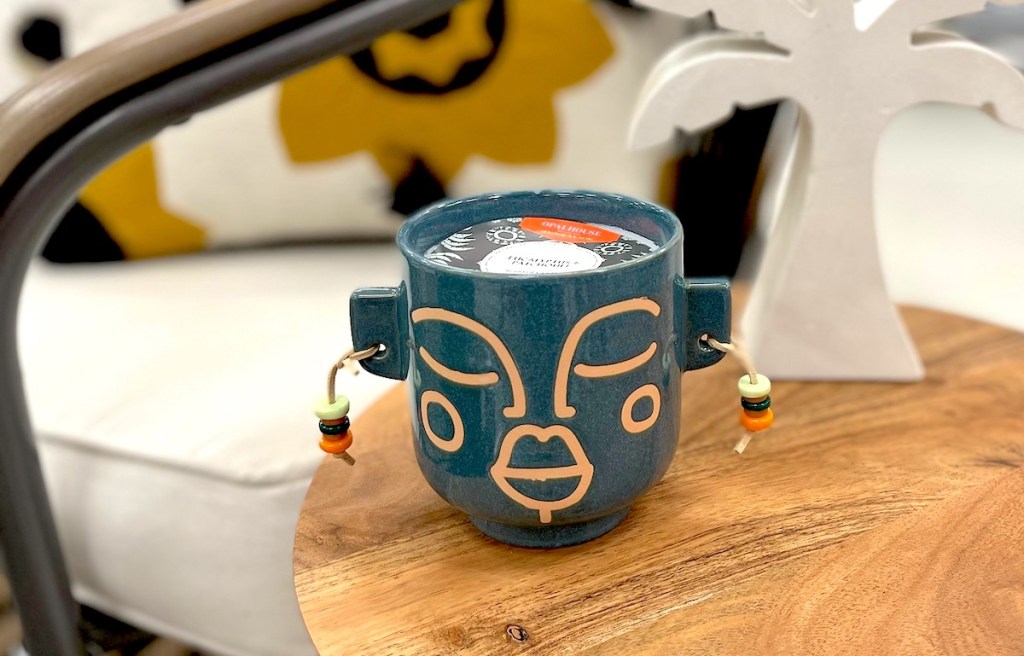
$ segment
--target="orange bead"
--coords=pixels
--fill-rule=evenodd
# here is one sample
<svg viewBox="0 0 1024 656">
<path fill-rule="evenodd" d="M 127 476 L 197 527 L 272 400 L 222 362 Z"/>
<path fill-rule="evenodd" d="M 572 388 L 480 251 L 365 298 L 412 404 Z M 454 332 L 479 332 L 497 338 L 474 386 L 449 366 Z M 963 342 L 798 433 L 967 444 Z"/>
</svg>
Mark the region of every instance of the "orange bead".
<svg viewBox="0 0 1024 656">
<path fill-rule="evenodd" d="M 338 439 L 322 439 L 320 443 L 320 448 L 325 452 L 331 454 L 339 454 L 345 452 L 352 446 L 353 442 L 352 432 L 350 431 Z"/>
<path fill-rule="evenodd" d="M 773 411 L 770 409 L 760 412 L 752 412 L 741 409 L 740 414 L 740 423 L 747 431 L 754 432 L 762 431 L 771 427 L 774 417 Z"/>
</svg>

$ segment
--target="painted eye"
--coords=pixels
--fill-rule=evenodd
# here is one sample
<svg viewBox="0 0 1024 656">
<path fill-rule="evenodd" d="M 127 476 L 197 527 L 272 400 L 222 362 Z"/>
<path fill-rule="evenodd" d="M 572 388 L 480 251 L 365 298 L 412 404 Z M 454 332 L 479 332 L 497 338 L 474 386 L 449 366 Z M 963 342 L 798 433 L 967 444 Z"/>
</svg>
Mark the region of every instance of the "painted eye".
<svg viewBox="0 0 1024 656">
<path fill-rule="evenodd" d="M 646 431 L 656 423 L 660 415 L 661 397 L 659 388 L 653 384 L 648 384 L 640 387 L 632 392 L 625 401 L 621 409 L 620 418 L 623 427 L 628 433 L 636 434 Z M 651 408 L 647 417 L 639 420 L 636 417 L 637 406 L 643 399 L 650 399 Z"/>
<path fill-rule="evenodd" d="M 470 386 L 486 386 L 495 384 L 500 380 L 497 372 L 469 373 L 450 368 L 441 363 L 428 352 L 425 348 L 421 346 L 418 351 L 420 355 L 429 368 L 442 377 L 455 383 Z"/>
<path fill-rule="evenodd" d="M 517 366 L 508 349 L 497 335 L 487 327 L 468 317 L 442 308 L 419 308 L 412 312 L 411 317 L 414 324 L 426 322 L 436 322 L 460 328 L 483 340 L 491 350 L 506 374 L 511 391 L 512 403 L 503 409 L 503 414 L 509 418 L 520 418 L 526 415 L 526 400 L 525 389 Z M 457 384 L 480 387 L 497 384 L 500 379 L 499 373 L 495 371 L 475 372 L 465 372 L 448 366 L 439 361 L 431 352 L 421 345 L 418 350 L 419 355 L 430 369 L 442 378 Z M 449 344 L 454 352 L 465 351 L 465 343 L 461 341 L 452 342 L 453 337 L 449 335 Z"/>
<path fill-rule="evenodd" d="M 420 404 L 420 415 L 423 428 L 428 438 L 437 448 L 450 453 L 458 451 L 464 443 L 465 433 L 464 424 L 460 414 L 452 402 L 440 392 L 433 390 L 427 390 L 421 395 Z M 430 405 L 438 405 L 447 413 L 452 425 L 452 437 L 447 439 L 438 435 L 430 421 Z"/>
<path fill-rule="evenodd" d="M 576 415 L 576 408 L 569 403 L 569 384 L 570 372 L 584 378 L 605 378 L 619 376 L 641 368 L 653 358 L 657 351 L 657 342 L 643 343 L 637 336 L 651 333 L 643 327 L 648 325 L 652 317 L 660 317 L 661 307 L 649 298 L 639 297 L 613 303 L 592 311 L 582 317 L 571 329 L 562 348 L 557 365 L 554 388 L 554 407 L 556 416 L 560 418 L 570 418 Z M 607 364 L 595 364 L 584 362 L 572 363 L 578 358 L 593 357 L 597 352 L 609 358 L 623 358 Z M 626 357 L 631 347 L 643 350 L 636 355 Z M 601 344 L 600 348 L 588 348 L 580 343 L 585 341 L 592 346 Z"/>
<path fill-rule="evenodd" d="M 574 372 L 581 377 L 592 378 L 608 377 L 620 375 L 641 367 L 653 357 L 657 349 L 657 344 L 652 342 L 645 351 L 631 358 L 617 362 L 603 365 L 593 365 L 581 363 L 575 365 Z"/>
</svg>

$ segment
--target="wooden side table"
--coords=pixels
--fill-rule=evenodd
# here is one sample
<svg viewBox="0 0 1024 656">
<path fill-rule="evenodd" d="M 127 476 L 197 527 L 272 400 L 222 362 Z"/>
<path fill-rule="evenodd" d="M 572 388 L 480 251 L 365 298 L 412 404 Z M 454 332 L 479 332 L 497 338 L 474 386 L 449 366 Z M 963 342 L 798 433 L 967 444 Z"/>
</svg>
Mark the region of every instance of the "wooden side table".
<svg viewBox="0 0 1024 656">
<path fill-rule="evenodd" d="M 326 459 L 313 480 L 298 523 L 294 556 L 296 590 L 306 625 L 321 654 L 737 654 L 1024 654 L 1024 335 L 946 314 L 910 308 L 904 315 L 929 370 L 921 384 L 778 383 L 775 387 L 776 429 L 755 439 L 743 457 L 731 452 L 737 438 L 735 381 L 739 371 L 728 363 L 684 376 L 684 430 L 673 465 L 664 480 L 639 501 L 621 526 L 590 544 L 550 551 L 514 548 L 488 540 L 430 490 L 418 472 L 410 442 L 406 389 L 395 389 L 358 422 L 357 466 Z"/>
</svg>

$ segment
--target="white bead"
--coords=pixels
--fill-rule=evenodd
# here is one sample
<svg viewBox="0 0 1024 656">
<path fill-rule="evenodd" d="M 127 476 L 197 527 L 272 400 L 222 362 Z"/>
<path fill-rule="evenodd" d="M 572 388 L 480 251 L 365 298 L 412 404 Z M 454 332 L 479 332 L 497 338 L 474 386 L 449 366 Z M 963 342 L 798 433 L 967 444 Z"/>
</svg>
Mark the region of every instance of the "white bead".
<svg viewBox="0 0 1024 656">
<path fill-rule="evenodd" d="M 738 385 L 738 389 L 741 396 L 745 398 L 758 398 L 769 395 L 771 390 L 771 383 L 770 379 L 762 374 L 757 374 L 757 383 L 751 383 L 749 374 L 745 374 L 739 378 Z"/>
<path fill-rule="evenodd" d="M 337 395 L 334 403 L 330 403 L 326 397 L 320 400 L 317 404 L 315 409 L 315 413 L 318 418 L 322 420 L 333 420 L 340 419 L 348 414 L 350 409 L 350 404 L 348 398 L 342 395 Z"/>
</svg>

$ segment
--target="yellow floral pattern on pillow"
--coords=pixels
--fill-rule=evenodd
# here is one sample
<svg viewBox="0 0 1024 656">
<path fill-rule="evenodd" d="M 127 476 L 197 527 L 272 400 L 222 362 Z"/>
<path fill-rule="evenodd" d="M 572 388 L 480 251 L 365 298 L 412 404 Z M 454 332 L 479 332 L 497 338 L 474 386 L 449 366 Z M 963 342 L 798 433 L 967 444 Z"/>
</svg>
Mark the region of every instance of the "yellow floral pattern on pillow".
<svg viewBox="0 0 1024 656">
<path fill-rule="evenodd" d="M 557 147 L 557 124 L 553 100 L 557 91 L 586 79 L 610 57 L 614 48 L 592 8 L 582 0 L 509 0 L 504 5 L 504 37 L 486 71 L 470 85 L 441 94 L 411 94 L 387 87 L 360 71 L 351 59 L 333 59 L 288 79 L 281 86 L 279 117 L 281 133 L 291 159 L 300 164 L 339 158 L 360 151 L 369 151 L 390 179 L 396 184 L 419 158 L 445 185 L 452 180 L 470 155 L 480 155 L 508 164 L 549 162 Z M 425 40 L 401 32 L 378 39 L 371 49 L 382 77 L 395 79 L 407 74 L 439 84 L 450 81 L 463 63 L 484 55 L 493 45 L 483 25 L 493 4 L 487 0 L 469 0 L 453 9 L 448 28 Z"/>
<path fill-rule="evenodd" d="M 80 193 L 80 202 L 100 220 L 106 230 L 122 250 L 126 259 L 137 259 L 202 250 L 204 245 L 204 230 L 165 209 L 160 202 L 156 168 L 152 144 L 148 142 L 124 156 L 93 179 Z"/>
<path fill-rule="evenodd" d="M 390 33 L 374 41 L 369 48 L 351 57 L 336 57 L 279 83 L 277 127 L 291 162 L 300 165 L 328 161 L 367 151 L 395 188 L 414 166 L 422 166 L 437 180 L 437 193 L 442 193 L 470 156 L 481 156 L 506 164 L 536 164 L 550 161 L 560 144 L 554 98 L 559 91 L 586 80 L 612 56 L 614 47 L 600 19 L 586 0 L 466 0 L 445 16 L 411 31 Z M 146 143 L 114 163 L 84 187 L 79 200 L 128 260 L 202 250 L 208 244 L 203 222 L 178 214 L 161 202 L 161 180 L 152 143 Z"/>
</svg>

